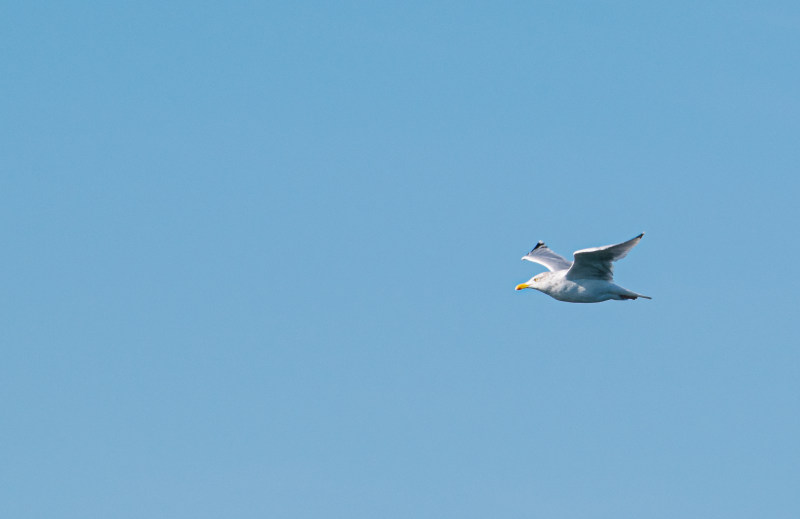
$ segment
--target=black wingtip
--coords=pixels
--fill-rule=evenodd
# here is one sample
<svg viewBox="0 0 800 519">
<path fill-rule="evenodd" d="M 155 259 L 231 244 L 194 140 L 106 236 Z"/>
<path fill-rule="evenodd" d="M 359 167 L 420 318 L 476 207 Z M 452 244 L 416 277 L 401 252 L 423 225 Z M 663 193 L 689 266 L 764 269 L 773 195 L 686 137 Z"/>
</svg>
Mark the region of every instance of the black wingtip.
<svg viewBox="0 0 800 519">
<path fill-rule="evenodd" d="M 644 232 L 640 233 L 637 237 L 639 239 L 641 239 L 644 235 L 645 233 Z"/>
<path fill-rule="evenodd" d="M 546 247 L 546 246 L 543 241 L 539 241 L 535 247 L 527 254 L 525 255 L 527 256 L 531 255 L 533 253 L 538 249 L 542 247 Z"/>
</svg>

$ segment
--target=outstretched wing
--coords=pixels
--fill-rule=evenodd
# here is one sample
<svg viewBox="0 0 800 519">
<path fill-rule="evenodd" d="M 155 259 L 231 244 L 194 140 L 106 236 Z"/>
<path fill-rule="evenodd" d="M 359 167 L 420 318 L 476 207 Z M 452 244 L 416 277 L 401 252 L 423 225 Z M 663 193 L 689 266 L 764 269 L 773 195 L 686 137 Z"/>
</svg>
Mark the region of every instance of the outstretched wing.
<svg viewBox="0 0 800 519">
<path fill-rule="evenodd" d="M 540 240 L 537 245 L 526 255 L 522 257 L 522 259 L 543 265 L 550 271 L 556 271 L 567 270 L 572 266 L 572 262 L 569 261 L 551 250 Z"/>
<path fill-rule="evenodd" d="M 625 242 L 618 244 L 579 250 L 574 253 L 574 261 L 571 267 L 567 273 L 566 278 L 571 280 L 582 279 L 596 279 L 610 281 L 613 279 L 613 267 L 612 263 L 625 257 L 632 248 L 639 243 L 644 233 L 638 236 Z"/>
</svg>

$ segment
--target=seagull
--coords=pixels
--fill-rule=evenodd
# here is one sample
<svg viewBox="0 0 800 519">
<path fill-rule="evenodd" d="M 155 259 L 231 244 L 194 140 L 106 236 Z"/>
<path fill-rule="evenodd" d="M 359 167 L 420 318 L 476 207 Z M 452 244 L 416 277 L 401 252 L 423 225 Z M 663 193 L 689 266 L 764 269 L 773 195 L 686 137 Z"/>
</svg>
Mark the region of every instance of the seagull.
<svg viewBox="0 0 800 519">
<path fill-rule="evenodd" d="M 550 271 L 538 274 L 525 283 L 516 286 L 516 291 L 528 288 L 538 290 L 560 301 L 579 303 L 594 303 L 610 300 L 635 300 L 640 297 L 648 299 L 652 298 L 620 287 L 613 282 L 613 262 L 625 257 L 632 248 L 639 243 L 644 233 L 634 238 L 618 244 L 579 250 L 574 253 L 574 261 L 571 262 L 551 250 L 541 241 L 526 255 L 522 259 L 545 266 Z"/>
</svg>

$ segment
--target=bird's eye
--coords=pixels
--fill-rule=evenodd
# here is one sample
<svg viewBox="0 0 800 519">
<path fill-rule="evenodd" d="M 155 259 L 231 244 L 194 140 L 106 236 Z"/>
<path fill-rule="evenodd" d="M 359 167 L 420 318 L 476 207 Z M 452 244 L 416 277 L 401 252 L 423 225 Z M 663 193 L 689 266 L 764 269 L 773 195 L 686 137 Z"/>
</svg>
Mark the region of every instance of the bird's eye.
<svg viewBox="0 0 800 519">
<path fill-rule="evenodd" d="M 539 282 L 541 278 L 542 277 L 535 277 L 534 280 L 534 282 Z"/>
</svg>

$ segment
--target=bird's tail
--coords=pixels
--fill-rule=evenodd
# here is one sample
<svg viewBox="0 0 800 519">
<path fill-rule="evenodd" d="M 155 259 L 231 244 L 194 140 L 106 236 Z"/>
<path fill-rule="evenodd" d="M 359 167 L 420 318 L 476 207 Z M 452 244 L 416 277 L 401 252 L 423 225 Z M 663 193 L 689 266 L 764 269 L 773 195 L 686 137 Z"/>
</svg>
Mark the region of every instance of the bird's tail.
<svg viewBox="0 0 800 519">
<path fill-rule="evenodd" d="M 621 294 L 620 293 L 620 298 L 623 300 L 635 300 L 640 297 L 645 299 L 652 300 L 652 297 L 641 294 L 636 293 L 628 290 L 627 293 Z"/>
</svg>

